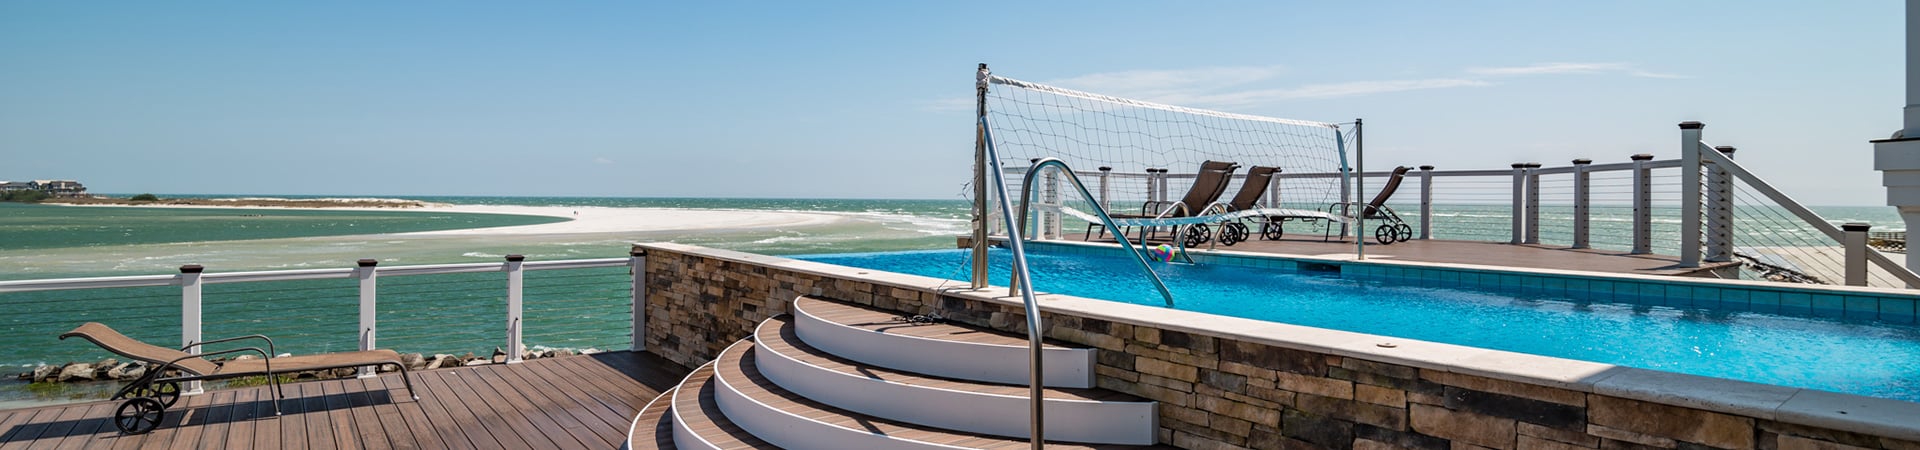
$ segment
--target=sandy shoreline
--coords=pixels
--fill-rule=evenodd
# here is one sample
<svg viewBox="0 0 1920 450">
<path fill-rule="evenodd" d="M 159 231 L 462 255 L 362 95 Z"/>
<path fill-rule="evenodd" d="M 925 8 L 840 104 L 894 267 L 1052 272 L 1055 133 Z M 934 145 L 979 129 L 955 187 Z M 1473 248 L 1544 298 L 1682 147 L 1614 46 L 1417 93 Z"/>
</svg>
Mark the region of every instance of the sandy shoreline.
<svg viewBox="0 0 1920 450">
<path fill-rule="evenodd" d="M 828 213 L 652 208 L 580 207 L 548 206 L 432 204 L 426 207 L 410 208 L 333 207 L 323 209 L 341 211 L 397 211 L 427 213 L 477 213 L 556 217 L 571 220 L 545 224 L 403 233 L 395 234 L 407 236 L 511 236 L 706 230 L 731 230 L 819 226 L 837 223 L 850 219 L 842 215 Z M 62 205 L 77 207 L 199 208 L 206 209 L 315 209 L 258 206 L 167 205 Z"/>
</svg>

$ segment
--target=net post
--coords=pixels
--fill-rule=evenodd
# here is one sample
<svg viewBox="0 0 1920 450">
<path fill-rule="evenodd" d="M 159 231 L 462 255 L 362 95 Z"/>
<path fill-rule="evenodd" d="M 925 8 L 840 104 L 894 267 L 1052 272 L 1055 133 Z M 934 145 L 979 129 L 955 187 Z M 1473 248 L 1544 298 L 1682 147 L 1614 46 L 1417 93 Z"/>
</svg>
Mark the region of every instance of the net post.
<svg viewBox="0 0 1920 450">
<path fill-rule="evenodd" d="M 1573 169 L 1573 202 L 1572 249 L 1585 249 L 1590 248 L 1590 175 L 1589 169 L 1592 159 L 1572 159 Z"/>
<path fill-rule="evenodd" d="M 1733 181 L 1731 175 L 1722 165 L 1709 163 L 1707 171 L 1706 249 L 1705 260 L 1709 262 L 1732 262 L 1733 254 L 1732 232 L 1733 228 Z M 1718 146 L 1713 149 L 1731 159 L 1737 148 L 1729 146 Z"/>
<path fill-rule="evenodd" d="M 1356 118 L 1354 123 L 1355 147 L 1355 191 L 1354 200 L 1359 210 L 1355 215 L 1355 224 L 1356 260 L 1365 260 L 1365 221 L 1368 205 L 1358 203 L 1365 192 L 1364 185 L 1365 174 L 1364 169 L 1363 125 L 1361 119 Z"/>
<path fill-rule="evenodd" d="M 988 287 L 988 263 L 987 202 L 989 201 L 987 187 L 987 155 L 985 137 L 987 116 L 986 103 L 989 81 L 991 73 L 986 63 L 979 63 L 976 74 L 976 98 L 977 102 L 976 133 L 976 148 L 974 160 L 973 193 L 974 202 L 973 206 L 971 254 L 970 288 L 976 290 Z"/>
<path fill-rule="evenodd" d="M 1868 237 L 1870 225 L 1863 223 L 1846 223 L 1841 226 L 1844 233 L 1844 270 L 1845 284 L 1849 286 L 1867 286 L 1868 265 L 1867 256 Z"/>
<path fill-rule="evenodd" d="M 179 266 L 180 275 L 179 279 L 182 290 L 182 319 L 181 337 L 186 354 L 201 354 L 201 348 L 198 344 L 202 339 L 202 318 L 203 288 L 201 280 L 205 268 L 197 263 Z M 182 386 L 182 394 L 199 394 L 204 392 L 201 381 L 189 381 Z"/>
<path fill-rule="evenodd" d="M 1539 232 L 1540 212 L 1540 178 L 1539 171 L 1542 165 L 1536 162 L 1527 163 L 1526 172 L 1526 197 L 1525 208 L 1526 214 L 1525 227 L 1526 231 L 1525 244 L 1540 244 Z"/>
<path fill-rule="evenodd" d="M 1510 244 L 1519 244 L 1524 243 L 1525 225 L 1525 195 L 1526 163 L 1512 163 L 1511 167 L 1513 171 L 1512 178 L 1511 209 L 1511 237 Z"/>
<path fill-rule="evenodd" d="M 1419 167 L 1421 171 L 1420 216 L 1420 232 L 1419 239 L 1425 240 L 1431 239 L 1432 217 L 1432 202 L 1433 194 L 1432 185 L 1434 165 L 1423 165 Z"/>
<path fill-rule="evenodd" d="M 358 350 L 365 351 L 373 350 L 376 346 L 377 326 L 377 259 L 360 259 L 356 261 L 355 277 L 358 281 L 359 295 L 359 325 L 362 330 Z M 358 367 L 358 378 L 374 377 L 377 373 L 377 366 L 370 365 Z"/>
<path fill-rule="evenodd" d="M 1632 174 L 1632 247 L 1629 254 L 1652 254 L 1651 246 L 1652 200 L 1651 170 L 1648 166 L 1653 158 L 1652 154 L 1636 154 L 1629 157 L 1633 163 Z"/>
<path fill-rule="evenodd" d="M 1701 259 L 1701 238 L 1702 190 L 1701 181 L 1702 160 L 1699 152 L 1704 124 L 1696 121 L 1688 121 L 1677 124 L 1681 130 L 1681 205 L 1680 256 L 1679 267 L 1698 267 Z"/>
</svg>

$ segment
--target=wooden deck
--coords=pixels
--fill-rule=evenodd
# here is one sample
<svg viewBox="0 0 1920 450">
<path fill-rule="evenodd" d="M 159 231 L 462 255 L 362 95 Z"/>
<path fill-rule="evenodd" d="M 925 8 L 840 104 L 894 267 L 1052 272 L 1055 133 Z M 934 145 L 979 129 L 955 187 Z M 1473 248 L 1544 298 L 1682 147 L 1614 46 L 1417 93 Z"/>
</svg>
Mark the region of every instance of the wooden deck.
<svg viewBox="0 0 1920 450">
<path fill-rule="evenodd" d="M 1637 254 L 1614 250 L 1578 249 L 1545 245 L 1443 240 L 1417 240 L 1381 245 L 1369 241 L 1364 249 L 1368 259 L 1380 259 L 1457 264 L 1669 276 L 1707 276 L 1714 269 L 1725 266 L 1737 266 L 1738 263 L 1703 263 L 1697 268 L 1678 267 L 1678 256 Z M 1228 246 L 1204 244 L 1198 248 L 1285 255 L 1349 259 L 1356 253 L 1352 239 L 1323 241 L 1319 235 L 1297 236 L 1290 234 L 1283 239 L 1270 241 L 1257 239 Z M 1112 242 L 1111 237 L 1096 236 L 1091 242 Z M 1068 233 L 1066 238 L 1074 240 L 1084 239 L 1079 233 Z"/>
<path fill-rule="evenodd" d="M 220 390 L 181 399 L 158 430 L 144 435 L 121 435 L 109 421 L 118 402 L 100 402 L 0 411 L 0 450 L 35 448 L 96 449 L 284 448 L 289 449 L 610 449 L 622 446 L 634 415 L 662 391 L 678 383 L 688 370 L 647 353 L 616 352 L 535 360 L 510 365 L 489 365 L 415 372 L 412 380 L 420 401 L 409 400 L 398 373 L 371 378 L 333 380 L 286 384 L 281 416 L 275 419 L 268 389 L 263 387 Z"/>
</svg>

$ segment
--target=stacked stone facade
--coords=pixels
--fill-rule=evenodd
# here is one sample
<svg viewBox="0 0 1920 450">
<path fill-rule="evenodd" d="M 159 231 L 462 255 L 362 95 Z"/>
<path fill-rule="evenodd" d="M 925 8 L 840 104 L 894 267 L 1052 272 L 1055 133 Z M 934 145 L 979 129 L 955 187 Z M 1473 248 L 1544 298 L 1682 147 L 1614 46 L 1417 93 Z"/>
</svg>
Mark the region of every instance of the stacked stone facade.
<svg viewBox="0 0 1920 450">
<path fill-rule="evenodd" d="M 1048 337 L 1098 349 L 1097 386 L 1159 401 L 1159 441 L 1183 448 L 1510 450 L 1646 449 L 1826 450 L 1863 449 L 1920 450 L 1920 442 L 1905 440 L 1452 372 L 1443 367 L 1416 367 L 1169 329 L 1145 317 L 1123 321 L 1044 312 Z M 979 294 L 878 281 L 868 277 L 827 275 L 831 270 L 779 258 L 677 246 L 647 246 L 647 350 L 691 367 L 706 362 L 731 342 L 747 337 L 757 322 L 788 311 L 795 296 L 815 295 L 913 314 L 937 313 L 956 322 L 1025 334 L 1021 307 Z"/>
</svg>

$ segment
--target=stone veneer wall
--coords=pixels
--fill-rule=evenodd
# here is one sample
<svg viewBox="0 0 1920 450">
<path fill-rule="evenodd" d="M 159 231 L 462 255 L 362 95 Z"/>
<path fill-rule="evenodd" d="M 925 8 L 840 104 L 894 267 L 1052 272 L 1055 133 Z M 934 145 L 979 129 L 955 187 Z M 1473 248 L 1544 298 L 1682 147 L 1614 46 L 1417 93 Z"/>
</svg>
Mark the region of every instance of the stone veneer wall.
<svg viewBox="0 0 1920 450">
<path fill-rule="evenodd" d="M 1918 442 L 1457 373 L 1171 330 L 1145 320 L 1108 320 L 1046 312 L 1049 337 L 1098 349 L 1097 385 L 1161 402 L 1159 441 L 1183 448 L 1482 449 L 1708 449 L 1814 450 L 1871 449 L 1920 450 Z M 726 345 L 748 336 L 756 323 L 788 311 L 798 295 L 815 295 L 914 314 L 938 313 L 958 322 L 1025 334 L 1019 305 L 891 282 L 826 275 L 829 266 L 758 255 L 664 244 L 646 246 L 647 350 L 690 367 L 714 358 Z"/>
</svg>

